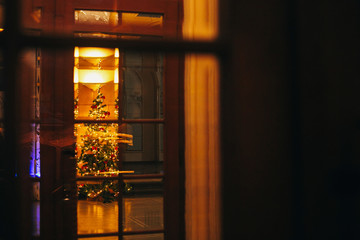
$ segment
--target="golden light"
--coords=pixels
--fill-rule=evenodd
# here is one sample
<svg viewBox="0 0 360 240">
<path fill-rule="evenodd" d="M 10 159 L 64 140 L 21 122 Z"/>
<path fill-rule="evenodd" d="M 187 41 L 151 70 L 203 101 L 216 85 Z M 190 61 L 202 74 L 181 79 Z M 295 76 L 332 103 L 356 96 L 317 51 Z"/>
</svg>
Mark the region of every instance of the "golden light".
<svg viewBox="0 0 360 240">
<path fill-rule="evenodd" d="M 104 48 L 85 47 L 84 47 L 81 47 L 79 50 L 79 56 L 84 57 L 95 57 L 93 58 L 100 57 L 106 57 L 110 56 L 114 54 L 114 49 Z"/>
<path fill-rule="evenodd" d="M 116 68 L 114 72 L 114 83 L 119 83 L 119 68 Z"/>
<path fill-rule="evenodd" d="M 114 71 L 112 70 L 96 70 L 82 69 L 78 69 L 78 82 L 87 84 L 96 83 L 106 83 L 114 80 Z"/>
<path fill-rule="evenodd" d="M 106 82 L 98 71 L 94 71 L 88 70 L 84 75 L 84 76 L 81 81 L 83 83 L 104 83 Z"/>
<path fill-rule="evenodd" d="M 74 72 L 74 83 L 83 83 L 88 87 L 94 90 L 99 87 L 109 82 L 114 81 L 114 83 L 119 83 L 119 68 L 118 68 L 120 53 L 118 48 L 107 48 L 85 47 L 74 47 L 74 65 L 75 63 Z M 103 69 L 101 65 L 103 59 L 110 59 L 112 58 L 114 62 L 114 69 Z M 90 63 L 86 61 L 94 62 L 92 61 L 99 61 L 97 69 L 94 69 L 94 66 L 85 64 Z M 94 59 L 92 60 L 85 60 L 87 59 Z"/>
<path fill-rule="evenodd" d="M 81 69 L 77 69 L 77 71 L 74 71 L 74 84 L 76 80 L 78 83 L 82 83 L 83 84 L 87 87 L 95 91 L 100 87 L 109 82 L 114 81 L 114 70 L 97 70 Z M 78 75 L 76 75 L 76 72 L 78 72 Z"/>
<path fill-rule="evenodd" d="M 74 57 L 79 57 L 79 47 L 75 47 L 74 52 Z"/>
<path fill-rule="evenodd" d="M 0 28 L 0 32 L 4 31 L 4 29 L 2 28 Z"/>
<path fill-rule="evenodd" d="M 74 67 L 74 83 L 79 83 L 79 77 L 78 68 L 76 67 Z"/>
</svg>

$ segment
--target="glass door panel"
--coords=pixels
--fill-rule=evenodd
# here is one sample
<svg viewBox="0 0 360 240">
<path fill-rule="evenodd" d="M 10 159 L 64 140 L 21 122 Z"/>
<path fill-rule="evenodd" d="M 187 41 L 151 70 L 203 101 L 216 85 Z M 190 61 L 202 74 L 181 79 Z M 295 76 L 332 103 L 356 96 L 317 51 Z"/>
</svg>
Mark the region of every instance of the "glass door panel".
<svg viewBox="0 0 360 240">
<path fill-rule="evenodd" d="M 75 47 L 74 54 L 74 116 L 76 123 L 74 126 L 74 134 L 76 142 L 75 154 L 76 162 L 77 190 L 77 230 L 78 236 L 83 235 L 95 236 L 99 234 L 109 234 L 117 236 L 119 231 L 119 193 L 120 189 L 119 182 L 113 177 L 118 175 L 119 168 L 118 153 L 118 145 L 122 138 L 127 140 L 125 136 L 118 133 L 118 125 L 116 122 L 118 118 L 118 108 L 117 101 L 118 97 L 119 73 L 119 49 L 79 47 Z M 98 121 L 113 121 L 110 123 L 102 123 Z"/>
<path fill-rule="evenodd" d="M 124 193 L 123 208 L 123 222 L 124 232 L 137 231 L 159 230 L 160 231 L 164 228 L 163 209 L 163 178 L 156 179 L 155 177 L 151 179 L 128 179 L 124 180 L 125 184 L 124 185 L 127 191 Z"/>
<path fill-rule="evenodd" d="M 143 123 L 131 123 L 127 124 L 123 124 L 121 129 L 125 129 L 128 134 L 133 136 L 133 145 L 127 145 L 123 150 L 121 157 L 123 170 L 133 170 L 137 174 L 163 174 L 164 155 L 163 136 L 163 124 Z"/>
<path fill-rule="evenodd" d="M 128 141 L 130 144 L 133 139 L 124 137 L 119 137 L 118 130 L 118 125 L 114 123 L 109 124 L 95 123 L 80 123 L 75 125 L 76 147 L 75 151 L 77 162 L 77 176 L 102 176 L 105 174 L 115 174 L 119 170 L 118 157 L 118 141 Z"/>
<path fill-rule="evenodd" d="M 118 204 L 117 200 L 119 188 L 117 181 L 103 180 L 101 181 L 94 179 L 95 180 L 77 181 L 78 193 L 77 213 L 78 217 L 78 234 L 86 234 L 109 233 L 117 233 L 119 224 L 118 221 Z"/>
<path fill-rule="evenodd" d="M 118 114 L 117 109 L 119 74 L 119 53 L 118 49 L 78 47 L 76 47 L 74 53 L 74 88 L 75 104 L 74 108 L 75 118 L 79 120 L 102 120 L 106 119 L 116 120 Z"/>
<path fill-rule="evenodd" d="M 74 47 L 57 49 L 57 46 L 35 51 L 26 57 L 32 61 L 30 73 L 23 76 L 27 78 L 35 76 L 35 83 L 32 95 L 36 102 L 31 121 L 32 151 L 29 162 L 34 192 L 33 210 L 34 234 L 37 238 L 41 224 L 41 238 L 49 239 L 55 236 L 59 239 L 163 239 L 164 225 L 164 160 L 174 167 L 179 164 L 170 164 L 172 159 L 177 160 L 177 149 L 167 146 L 174 157 L 164 157 L 165 92 L 170 84 L 164 84 L 165 75 L 176 89 L 182 84 L 178 84 L 178 61 L 171 68 L 167 58 L 166 69 L 170 69 L 171 75 L 166 74 L 163 54 L 147 52 L 121 52 L 115 48 L 110 48 L 106 40 L 95 45 L 105 47 Z M 30 1 L 22 0 L 23 10 L 23 19 L 21 29 L 31 36 L 45 36 L 57 33 L 79 37 L 105 38 L 133 40 L 159 40 L 177 36 L 178 22 L 178 8 L 170 1 L 156 1 L 150 6 L 140 7 L 130 1 L 116 6 L 110 1 L 83 3 L 79 1 L 64 1 L 63 7 L 49 8 L 52 3 L 45 1 Z M 179 117 L 168 109 L 166 113 L 173 118 L 166 121 L 168 132 L 174 132 L 174 145 L 177 145 L 179 137 L 177 132 Z M 177 106 L 178 91 L 171 96 L 174 103 L 166 102 L 167 106 Z M 89 222 L 97 223 L 90 229 Z M 0 109 L 0 121 L 4 117 Z M 166 188 L 180 189 L 172 185 Z M 40 151 L 42 161 L 40 174 Z M 109 219 L 108 225 L 101 224 Z M 41 205 L 39 194 L 41 189 Z M 0 128 L 4 128 L 1 121 Z"/>
<path fill-rule="evenodd" d="M 150 234 L 164 232 L 163 165 L 164 160 L 163 131 L 164 127 L 163 112 L 163 80 L 162 73 L 163 59 L 160 54 L 120 53 L 117 49 L 80 47 L 76 47 L 74 53 L 74 135 L 76 143 L 75 151 L 77 184 L 77 229 L 78 237 L 96 239 L 116 239 L 117 237 L 138 234 L 146 238 Z"/>
<path fill-rule="evenodd" d="M 123 112 L 122 117 L 126 119 L 159 119 L 163 118 L 163 55 L 156 53 L 126 52 L 123 55 L 122 77 L 123 79 L 123 101 L 122 106 Z"/>
</svg>

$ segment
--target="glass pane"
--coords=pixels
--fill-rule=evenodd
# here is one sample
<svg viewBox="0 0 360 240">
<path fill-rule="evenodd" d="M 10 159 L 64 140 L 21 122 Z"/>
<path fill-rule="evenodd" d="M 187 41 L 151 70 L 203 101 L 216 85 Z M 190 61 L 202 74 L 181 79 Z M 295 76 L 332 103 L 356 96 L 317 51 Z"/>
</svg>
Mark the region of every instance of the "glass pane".
<svg viewBox="0 0 360 240">
<path fill-rule="evenodd" d="M 113 124 L 86 123 L 84 124 L 76 124 L 74 132 L 76 137 L 76 148 L 75 150 L 77 162 L 77 176 L 84 176 L 88 175 L 95 176 L 114 175 L 119 171 L 118 158 L 118 150 L 119 144 L 127 144 L 132 145 L 133 138 L 131 134 L 127 134 L 122 132 L 118 133 L 118 124 Z"/>
<path fill-rule="evenodd" d="M 85 1 L 63 0 L 61 4 L 55 5 L 55 0 L 40 1 L 28 0 L 21 0 L 22 8 L 22 20 L 23 29 L 39 29 L 45 34 L 62 33 L 67 35 L 72 34 L 77 31 L 90 31 L 127 34 L 135 34 L 157 36 L 174 39 L 184 38 L 188 40 L 215 40 L 218 34 L 218 8 L 217 4 L 218 0 L 197 0 L 195 5 L 192 0 L 174 1 L 152 0 L 150 4 L 140 4 L 136 1 L 126 0 L 118 2 L 114 1 Z M 184 17 L 178 17 L 181 11 Z"/>
<path fill-rule="evenodd" d="M 34 61 L 35 65 L 34 68 L 34 78 L 33 97 L 31 97 L 35 100 L 33 101 L 34 107 L 33 116 L 36 120 L 40 119 L 40 94 L 41 74 L 41 50 L 39 49 L 35 49 L 34 52 L 35 56 Z"/>
<path fill-rule="evenodd" d="M 32 11 L 32 14 L 31 15 L 34 21 L 39 24 L 40 22 L 41 24 L 42 18 L 42 8 L 40 7 L 34 7 Z"/>
<path fill-rule="evenodd" d="M 100 25 L 110 25 L 114 26 L 118 25 L 118 21 L 119 17 L 117 12 L 106 11 L 86 10 L 75 10 L 74 15 L 75 20 L 75 24 L 79 24 Z"/>
<path fill-rule="evenodd" d="M 28 144 L 27 152 L 29 149 L 29 175 L 32 177 L 40 177 L 40 124 L 35 122 L 40 119 L 40 57 L 41 59 L 40 51 L 36 49 L 28 49 L 23 51 L 21 55 L 21 69 L 20 73 L 21 81 L 25 82 L 21 85 L 24 85 L 24 95 L 30 99 L 26 99 L 27 104 L 29 104 L 25 112 L 30 123 L 28 128 L 26 128 L 23 136 L 22 137 L 22 143 Z"/>
<path fill-rule="evenodd" d="M 119 72 L 119 53 L 118 49 L 80 47 L 76 47 L 74 53 L 74 96 L 75 98 L 74 103 L 75 119 L 91 119 L 96 120 L 117 119 L 118 111 L 118 94 Z"/>
<path fill-rule="evenodd" d="M 125 236 L 124 235 L 123 240 L 164 240 L 164 234 L 143 234 L 141 235 L 133 235 Z"/>
<path fill-rule="evenodd" d="M 122 161 L 123 170 L 130 170 L 135 171 L 135 174 L 150 174 L 163 173 L 164 152 L 163 149 L 163 124 L 123 124 L 121 127 L 122 131 L 128 134 L 133 136 L 133 145 L 127 145 L 122 153 Z"/>
<path fill-rule="evenodd" d="M 123 201 L 123 220 L 124 232 L 129 231 L 152 230 L 157 229 L 155 230 L 164 229 L 163 206 L 163 195 L 155 190 L 162 187 L 162 182 L 158 179 L 149 179 L 147 180 L 129 181 L 125 181 L 125 186 L 129 186 L 132 188 L 129 192 L 133 194 L 133 196 L 127 195 L 125 194 Z"/>
<path fill-rule="evenodd" d="M 24 191 L 21 197 L 28 205 L 29 218 L 23 220 L 25 225 L 27 225 L 30 229 L 32 236 L 40 236 L 40 148 L 40 124 L 39 120 L 40 114 L 40 76 L 37 75 L 40 71 L 40 56 L 37 49 L 23 49 L 19 55 L 19 63 L 17 69 L 17 74 L 19 81 L 16 87 L 17 93 L 16 100 L 19 105 L 13 102 L 8 102 L 13 111 L 17 112 L 20 119 L 18 126 L 20 135 L 19 138 L 19 145 L 17 146 L 18 156 L 18 160 L 22 157 L 22 161 L 18 161 L 15 176 L 27 175 L 29 182 L 29 191 Z M 5 80 L 0 76 L 0 90 L 1 92 Z M 2 110 L 0 110 L 0 118 L 2 122 Z M 0 138 L 3 137 L 1 131 Z M 2 98 L 0 102 L 2 106 Z M 6 150 L 0 152 L 4 153 Z"/>
<path fill-rule="evenodd" d="M 33 177 L 40 177 L 40 124 L 32 124 L 32 128 L 31 141 L 32 144 L 31 148 L 30 165 L 30 176 Z"/>
<path fill-rule="evenodd" d="M 123 192 L 124 196 L 128 197 L 139 196 L 139 195 L 144 196 L 155 196 L 159 195 L 159 196 L 163 194 L 164 183 L 164 179 L 162 178 L 150 178 L 136 179 L 128 178 L 127 175 L 124 175 L 124 181 Z"/>
<path fill-rule="evenodd" d="M 123 55 L 123 70 L 122 74 L 123 80 L 123 101 L 122 105 L 123 111 L 123 118 L 129 119 L 152 118 L 163 118 L 163 55 L 154 53 L 155 54 L 136 52 L 125 52 Z"/>
<path fill-rule="evenodd" d="M 116 34 L 110 34 L 98 32 L 78 32 L 74 33 L 74 36 L 79 37 L 96 38 L 116 38 L 114 39 L 118 38 L 118 35 Z"/>
<path fill-rule="evenodd" d="M 126 27 L 143 27 L 157 29 L 161 30 L 163 26 L 163 16 L 162 14 L 150 13 L 142 13 L 126 12 L 122 12 L 121 15 L 121 24 Z"/>
<path fill-rule="evenodd" d="M 118 202 L 116 201 L 119 190 L 117 181 L 111 181 L 107 180 L 103 181 L 97 181 L 94 180 L 90 181 L 78 181 L 78 202 L 77 206 L 78 228 L 78 234 L 86 234 L 101 233 L 118 232 Z"/>
</svg>

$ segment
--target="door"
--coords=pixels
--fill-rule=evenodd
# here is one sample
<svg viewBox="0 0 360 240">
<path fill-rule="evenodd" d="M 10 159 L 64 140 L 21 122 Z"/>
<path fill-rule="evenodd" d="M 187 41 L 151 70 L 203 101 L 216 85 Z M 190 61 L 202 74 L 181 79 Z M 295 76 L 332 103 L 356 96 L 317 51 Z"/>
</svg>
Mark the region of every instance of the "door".
<svg viewBox="0 0 360 240">
<path fill-rule="evenodd" d="M 170 141 L 166 145 L 164 137 L 168 131 L 173 143 L 176 132 L 172 132 L 171 125 L 167 120 L 164 105 L 164 58 L 162 54 L 154 53 L 128 52 L 121 52 L 117 49 L 76 47 L 74 55 L 74 109 L 76 145 L 77 225 L 77 235 L 82 238 L 99 237 L 106 239 L 164 239 L 165 227 L 164 216 L 164 194 L 166 190 L 165 181 L 165 173 L 171 165 L 164 166 L 166 162 L 175 158 L 173 154 L 165 156 L 166 148 Z M 171 64 L 171 58 L 167 63 Z"/>
<path fill-rule="evenodd" d="M 41 173 L 40 238 L 45 239 L 53 239 L 55 235 L 59 239 L 180 239 L 182 230 L 181 179 L 180 151 L 181 147 L 180 92 L 180 62 L 177 57 L 156 53 L 121 51 L 117 48 L 75 47 L 74 50 L 50 51 L 43 51 L 43 61 L 56 64 L 44 64 L 42 86 L 40 150 L 41 154 Z"/>
<path fill-rule="evenodd" d="M 128 0 L 114 6 L 113 1 L 104 0 L 99 2 L 83 3 L 79 1 L 63 1 L 58 3 L 34 1 L 32 6 L 44 13 L 41 21 L 43 33 L 66 32 L 81 38 L 94 38 L 97 47 L 81 46 L 61 50 L 41 49 L 40 63 L 40 116 L 36 123 L 39 127 L 39 136 L 40 156 L 37 163 L 41 160 L 40 189 L 40 220 L 40 239 L 181 239 L 184 233 L 182 171 L 183 128 L 182 117 L 182 62 L 178 56 L 163 53 L 131 51 L 107 47 L 107 42 L 101 39 L 126 39 L 130 41 L 153 38 L 163 38 L 178 37 L 179 12 L 177 0 L 144 2 L 140 6 Z"/>
</svg>

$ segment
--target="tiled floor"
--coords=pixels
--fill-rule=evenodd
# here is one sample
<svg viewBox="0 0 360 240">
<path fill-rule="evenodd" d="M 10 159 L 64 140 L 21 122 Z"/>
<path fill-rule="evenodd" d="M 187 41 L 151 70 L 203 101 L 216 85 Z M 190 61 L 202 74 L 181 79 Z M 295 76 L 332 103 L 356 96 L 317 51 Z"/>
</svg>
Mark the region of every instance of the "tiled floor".
<svg viewBox="0 0 360 240">
<path fill-rule="evenodd" d="M 137 197 L 135 198 L 125 198 L 123 205 L 123 217 L 124 231 L 133 231 L 157 229 L 163 229 L 163 197 Z M 80 200 L 78 203 L 78 234 L 100 233 L 113 232 L 118 231 L 118 207 L 117 202 L 109 203 L 105 203 L 92 201 Z M 152 234 L 150 235 L 136 235 L 124 237 L 124 240 L 158 240 L 163 239 L 162 234 Z M 118 238 L 114 237 L 104 237 L 100 238 L 90 238 L 96 240 L 104 239 L 105 240 L 114 240 Z"/>
<path fill-rule="evenodd" d="M 144 197 L 124 198 L 123 209 L 123 217 L 124 231 L 163 229 L 163 197 L 157 196 L 148 196 Z M 117 232 L 118 230 L 118 206 L 117 202 L 109 203 L 105 203 L 93 201 L 79 200 L 78 203 L 78 234 L 89 234 L 96 233 Z M 124 236 L 123 240 L 163 240 L 163 234 L 148 234 L 144 235 L 134 235 Z M 33 208 L 34 224 L 35 222 L 34 231 L 35 235 L 39 235 L 39 228 L 40 206 L 39 202 L 35 202 Z M 99 237 L 97 238 L 82 238 L 78 240 L 118 240 L 118 237 Z"/>
</svg>

